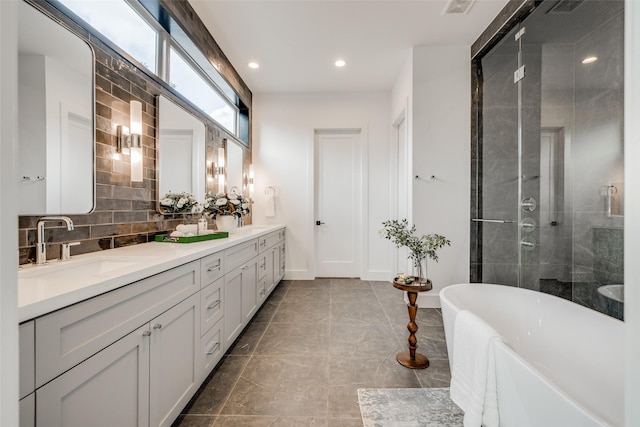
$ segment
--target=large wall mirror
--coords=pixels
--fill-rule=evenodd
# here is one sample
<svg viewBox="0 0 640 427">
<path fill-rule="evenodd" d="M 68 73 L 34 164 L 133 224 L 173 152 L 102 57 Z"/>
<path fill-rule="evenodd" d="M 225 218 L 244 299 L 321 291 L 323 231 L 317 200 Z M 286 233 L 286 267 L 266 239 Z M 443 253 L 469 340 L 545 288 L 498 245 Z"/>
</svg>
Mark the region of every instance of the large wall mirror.
<svg viewBox="0 0 640 427">
<path fill-rule="evenodd" d="M 18 116 L 19 126 L 18 141 L 19 215 L 61 214 L 83 214 L 93 210 L 95 198 L 94 159 L 94 83 L 93 51 L 87 43 L 64 27 L 21 0 L 19 4 L 18 39 Z"/>
<path fill-rule="evenodd" d="M 159 95 L 158 100 L 157 168 L 158 174 L 158 198 L 160 199 L 169 192 L 173 193 L 186 192 L 193 194 L 199 202 L 204 201 L 206 189 L 206 150 L 205 146 L 206 130 L 204 123 L 165 96 Z"/>
<path fill-rule="evenodd" d="M 227 162 L 227 191 L 230 192 L 234 190 L 239 194 L 243 194 L 243 149 L 239 142 L 231 139 L 227 139 L 226 150 Z"/>
</svg>

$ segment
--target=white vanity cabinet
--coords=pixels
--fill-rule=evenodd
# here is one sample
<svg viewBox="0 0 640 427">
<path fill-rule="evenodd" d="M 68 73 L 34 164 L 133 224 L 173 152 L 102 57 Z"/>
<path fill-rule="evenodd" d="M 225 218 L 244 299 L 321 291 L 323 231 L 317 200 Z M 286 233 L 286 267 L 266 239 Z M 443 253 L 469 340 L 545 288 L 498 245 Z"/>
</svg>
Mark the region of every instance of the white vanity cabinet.
<svg viewBox="0 0 640 427">
<path fill-rule="evenodd" d="M 251 319 L 283 274 L 284 268 L 283 247 L 284 229 L 262 236 L 229 244 L 212 253 L 205 252 L 198 258 L 191 257 L 183 264 L 147 277 L 43 314 L 20 325 L 20 427 L 131 426 L 170 426 Z M 262 293 L 257 289 L 260 282 Z"/>
<path fill-rule="evenodd" d="M 200 261 L 195 261 L 36 319 L 36 382 L 39 387 L 36 392 L 36 410 L 38 425 L 65 426 L 86 426 L 89 418 L 92 426 L 136 426 L 141 425 L 161 426 L 170 425 L 200 385 L 201 375 L 200 364 Z"/>
<path fill-rule="evenodd" d="M 150 346 L 149 325 L 145 324 L 47 384 L 36 391 L 36 411 L 38 425 L 50 427 L 85 427 L 89 425 L 96 427 L 131 426 L 149 426 L 149 362 Z"/>
</svg>

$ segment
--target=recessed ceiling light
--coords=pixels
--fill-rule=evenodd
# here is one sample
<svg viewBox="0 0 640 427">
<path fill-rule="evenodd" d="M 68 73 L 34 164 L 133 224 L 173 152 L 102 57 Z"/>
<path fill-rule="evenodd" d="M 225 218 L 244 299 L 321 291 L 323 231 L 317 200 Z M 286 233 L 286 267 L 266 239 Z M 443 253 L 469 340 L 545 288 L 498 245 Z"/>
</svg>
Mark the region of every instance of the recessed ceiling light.
<svg viewBox="0 0 640 427">
<path fill-rule="evenodd" d="M 583 64 L 588 64 L 596 62 L 598 59 L 598 57 L 594 56 L 591 56 L 584 58 L 582 61 Z"/>
<path fill-rule="evenodd" d="M 248 64 L 249 68 L 256 69 L 257 69 L 261 66 L 257 63 L 255 62 L 249 62 Z"/>
<path fill-rule="evenodd" d="M 338 60 L 336 60 L 334 64 L 337 67 L 343 67 L 347 64 L 346 63 L 344 60 L 340 59 Z"/>
</svg>

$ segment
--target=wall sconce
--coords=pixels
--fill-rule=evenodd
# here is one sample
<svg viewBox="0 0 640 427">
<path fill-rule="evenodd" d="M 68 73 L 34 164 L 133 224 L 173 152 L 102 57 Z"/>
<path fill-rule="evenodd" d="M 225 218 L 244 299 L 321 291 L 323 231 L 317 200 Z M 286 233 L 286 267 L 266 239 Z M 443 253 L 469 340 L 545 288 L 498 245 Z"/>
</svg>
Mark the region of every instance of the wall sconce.
<svg viewBox="0 0 640 427">
<path fill-rule="evenodd" d="M 212 182 L 213 182 L 216 175 L 215 170 L 215 165 L 216 164 L 211 161 L 207 161 L 206 163 L 206 167 L 207 181 Z"/>
<path fill-rule="evenodd" d="M 142 129 L 142 104 L 138 101 L 130 101 L 130 145 L 131 157 L 130 161 L 131 165 L 131 182 L 143 182 L 143 163 L 141 139 Z"/>
<path fill-rule="evenodd" d="M 142 128 L 142 104 L 138 101 L 130 101 L 130 127 L 119 125 L 116 128 L 116 151 L 113 157 L 114 160 L 121 160 L 121 154 L 130 155 L 131 173 L 131 182 L 143 182 L 143 165 L 141 140 Z"/>
<path fill-rule="evenodd" d="M 254 171 L 252 163 L 251 165 L 250 163 L 249 168 L 248 184 L 249 190 L 249 198 L 251 202 L 253 200 L 254 188 Z"/>
<path fill-rule="evenodd" d="M 225 184 L 225 149 L 221 147 L 218 150 L 218 161 L 217 166 L 215 170 L 218 177 L 218 192 L 224 192 Z"/>
</svg>

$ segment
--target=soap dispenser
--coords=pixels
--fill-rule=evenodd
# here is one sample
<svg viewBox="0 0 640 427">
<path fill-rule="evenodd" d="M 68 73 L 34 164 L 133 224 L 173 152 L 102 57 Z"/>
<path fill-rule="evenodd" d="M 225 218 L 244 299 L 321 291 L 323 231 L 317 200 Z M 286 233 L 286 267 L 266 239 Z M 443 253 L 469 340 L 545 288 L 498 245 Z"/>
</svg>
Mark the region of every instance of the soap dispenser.
<svg viewBox="0 0 640 427">
<path fill-rule="evenodd" d="M 200 219 L 198 221 L 198 233 L 199 235 L 206 234 L 208 231 L 208 223 L 206 218 L 203 214 Z"/>
</svg>

